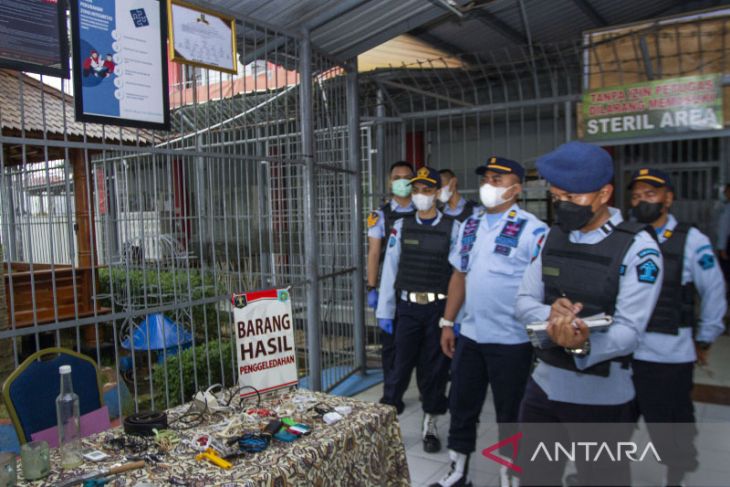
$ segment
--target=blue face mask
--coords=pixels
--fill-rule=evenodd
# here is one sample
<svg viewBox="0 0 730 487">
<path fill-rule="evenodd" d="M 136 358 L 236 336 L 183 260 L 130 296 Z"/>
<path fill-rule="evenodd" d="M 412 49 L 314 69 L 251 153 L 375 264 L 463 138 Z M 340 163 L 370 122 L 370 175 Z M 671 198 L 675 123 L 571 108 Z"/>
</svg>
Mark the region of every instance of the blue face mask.
<svg viewBox="0 0 730 487">
<path fill-rule="evenodd" d="M 411 193 L 411 186 L 408 179 L 398 179 L 391 182 L 391 190 L 394 195 L 400 197 L 408 197 Z"/>
</svg>

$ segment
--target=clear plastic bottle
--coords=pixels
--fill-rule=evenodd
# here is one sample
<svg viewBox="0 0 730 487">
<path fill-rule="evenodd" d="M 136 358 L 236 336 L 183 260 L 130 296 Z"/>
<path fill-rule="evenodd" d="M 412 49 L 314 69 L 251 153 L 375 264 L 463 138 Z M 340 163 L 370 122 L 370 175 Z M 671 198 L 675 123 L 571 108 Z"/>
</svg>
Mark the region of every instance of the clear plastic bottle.
<svg viewBox="0 0 730 487">
<path fill-rule="evenodd" d="M 73 391 L 71 372 L 71 366 L 64 365 L 59 368 L 61 384 L 60 387 L 60 393 L 56 400 L 56 406 L 61 464 L 62 468 L 69 469 L 79 466 L 83 461 L 81 450 L 80 433 L 80 420 L 79 397 Z"/>
</svg>

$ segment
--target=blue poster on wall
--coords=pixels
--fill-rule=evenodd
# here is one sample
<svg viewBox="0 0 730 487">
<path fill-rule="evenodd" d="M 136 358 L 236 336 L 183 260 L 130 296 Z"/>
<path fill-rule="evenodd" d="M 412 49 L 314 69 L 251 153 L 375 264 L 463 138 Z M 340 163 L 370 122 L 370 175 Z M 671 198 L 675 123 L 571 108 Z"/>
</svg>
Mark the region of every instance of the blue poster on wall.
<svg viewBox="0 0 730 487">
<path fill-rule="evenodd" d="M 148 128 L 169 129 L 169 101 L 167 73 L 165 9 L 163 0 L 71 0 L 71 15 L 73 39 L 73 62 L 76 120 Z"/>
</svg>

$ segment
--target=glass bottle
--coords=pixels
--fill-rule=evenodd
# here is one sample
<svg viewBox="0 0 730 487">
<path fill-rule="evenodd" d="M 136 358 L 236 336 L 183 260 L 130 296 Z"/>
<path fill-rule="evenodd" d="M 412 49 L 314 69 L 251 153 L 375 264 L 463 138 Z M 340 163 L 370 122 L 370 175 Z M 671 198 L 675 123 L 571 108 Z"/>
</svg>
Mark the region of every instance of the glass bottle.
<svg viewBox="0 0 730 487">
<path fill-rule="evenodd" d="M 79 466 L 83 461 L 81 450 L 80 433 L 80 420 L 79 397 L 73 391 L 71 372 L 71 365 L 64 365 L 59 368 L 61 384 L 60 389 L 60 393 L 56 400 L 56 406 L 61 464 L 62 468 L 69 469 Z"/>
</svg>

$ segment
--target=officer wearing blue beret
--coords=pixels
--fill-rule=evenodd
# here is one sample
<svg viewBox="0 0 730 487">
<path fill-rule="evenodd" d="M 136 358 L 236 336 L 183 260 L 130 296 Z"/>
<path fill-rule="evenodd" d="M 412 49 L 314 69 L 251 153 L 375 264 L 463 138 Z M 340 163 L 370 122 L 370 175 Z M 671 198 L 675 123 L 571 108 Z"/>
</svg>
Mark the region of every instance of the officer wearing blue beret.
<svg viewBox="0 0 730 487">
<path fill-rule="evenodd" d="M 383 242 L 387 239 L 395 222 L 400 218 L 415 214 L 415 209 L 411 201 L 411 187 L 409 182 L 413 175 L 412 165 L 405 161 L 397 161 L 390 166 L 389 181 L 392 198 L 378 209 L 371 212 L 367 219 L 368 233 L 367 290 L 368 306 L 375 310 L 378 303 L 378 296 L 377 285 L 380 266 L 384 258 L 386 246 Z M 395 347 L 393 331 L 396 319 L 385 329 L 381 329 L 380 335 L 382 367 L 384 382 L 389 382 L 395 359 Z"/>
<path fill-rule="evenodd" d="M 417 214 L 396 221 L 389 236 L 380 285 L 380 297 L 376 311 L 378 322 L 382 329 L 391 328 L 394 317 L 398 315 L 398 325 L 395 329 L 395 365 L 392 371 L 392 380 L 385 382 L 382 403 L 394 405 L 400 414 L 404 409 L 403 396 L 408 386 L 414 367 L 416 367 L 424 414 L 422 434 L 424 450 L 430 453 L 440 451 L 440 443 L 436 427 L 436 416 L 446 413 L 448 404 L 445 393 L 450 360 L 441 353 L 439 319 L 443 314 L 451 271 L 448 256 L 460 224 L 435 209 L 436 194 L 441 185 L 439 171 L 423 166 L 411 181 L 413 203 L 417 210 Z"/>
<path fill-rule="evenodd" d="M 652 439 L 658 450 L 663 463 L 668 467 L 665 486 L 681 486 L 685 473 L 697 469 L 697 453 L 694 446 L 695 420 L 691 394 L 695 361 L 702 365 L 706 364 L 710 346 L 724 330 L 723 320 L 727 308 L 724 279 L 714 257 L 709 238 L 689 223 L 679 222 L 670 212 L 675 196 L 670 176 L 662 171 L 650 168 L 642 168 L 633 173 L 629 187 L 631 194 L 631 216 L 638 222 L 651 225 L 656 232 L 664 260 L 664 275 L 661 293 L 632 363 L 638 413 L 644 416 Z M 700 315 L 697 323 L 695 309 L 695 296 L 698 292 L 700 299 Z M 678 423 L 669 431 L 668 423 Z M 662 427 L 654 423 L 665 423 Z"/>
<path fill-rule="evenodd" d="M 494 404 L 501 439 L 511 436 L 530 371 L 533 353 L 525 328 L 513 315 L 518 288 L 527 267 L 539 252 L 548 227 L 532 214 L 520 208 L 516 201 L 522 190 L 524 167 L 517 162 L 494 155 L 475 170 L 480 177 L 480 199 L 485 209 L 471 216 L 462 225 L 449 259 L 454 269 L 449 285 L 447 305 L 440 323 L 442 328 L 441 343 L 443 353 L 452 358 L 450 401 L 449 407 L 451 418 L 448 442 L 452 469 L 434 487 L 450 487 L 467 485 L 469 457 L 475 449 L 478 420 L 487 394 L 488 385 L 492 388 Z M 462 310 L 460 335 L 457 341 L 452 327 L 460 308 Z M 507 468 L 503 467 L 500 473 L 502 485 L 511 485 Z M 510 455 L 511 451 L 503 450 L 503 454 Z"/>
<path fill-rule="evenodd" d="M 560 423 L 624 423 L 612 430 L 616 438 L 596 438 L 595 441 L 627 441 L 630 435 L 635 392 L 631 376 L 631 354 L 637 349 L 661 289 L 663 260 L 651 228 L 641 224 L 623 221 L 620 211 L 608 205 L 612 195 L 613 160 L 603 148 L 582 142 L 570 142 L 537 159 L 537 169 L 550 185 L 550 192 L 558 222 L 550 230 L 541 253 L 529 266 L 519 289 L 516 306 L 516 317 L 524 324 L 548 320 L 547 332 L 556 346 L 534 349 L 539 361 L 527 385 L 519 415 L 521 427 L 528 431 L 531 423 L 551 423 L 565 435 L 571 435 L 571 430 L 561 430 Z M 565 462 L 533 462 L 521 455 L 534 451 L 536 438 L 525 432 L 525 443 L 520 446 L 521 485 L 560 485 Z M 596 485 L 596 481 L 604 481 L 601 485 L 630 485 L 630 468 L 626 462 L 613 462 L 603 457 L 592 464 L 576 458 L 579 485 Z M 583 319 L 601 313 L 613 316 L 613 322 L 607 329 L 591 333 Z"/>
</svg>

